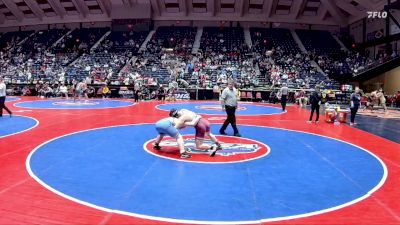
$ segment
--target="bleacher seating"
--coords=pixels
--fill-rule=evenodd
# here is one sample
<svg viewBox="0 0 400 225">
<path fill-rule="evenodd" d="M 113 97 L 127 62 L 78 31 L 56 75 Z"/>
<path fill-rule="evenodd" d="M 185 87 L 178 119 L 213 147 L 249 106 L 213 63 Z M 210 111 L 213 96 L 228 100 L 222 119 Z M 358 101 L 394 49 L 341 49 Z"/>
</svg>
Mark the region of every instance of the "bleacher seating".
<svg viewBox="0 0 400 225">
<path fill-rule="evenodd" d="M 200 47 L 203 52 L 207 51 L 210 52 L 214 52 L 221 53 L 219 52 L 228 53 L 240 51 L 240 50 L 244 44 L 244 33 L 242 27 L 204 27 Z"/>
<path fill-rule="evenodd" d="M 265 53 L 268 49 L 269 50 L 280 48 L 284 51 L 288 53 L 295 54 L 300 52 L 300 49 L 295 41 L 292 36 L 289 30 L 276 28 L 275 29 L 269 28 L 251 28 L 250 31 L 254 50 L 261 53 Z"/>
<path fill-rule="evenodd" d="M 298 35 L 304 46 L 307 50 L 308 51 L 314 52 L 318 55 L 325 55 L 330 57 L 336 59 L 340 58 L 343 54 L 342 53 L 341 47 L 337 41 L 332 36 L 329 31 L 313 30 L 295 30 Z"/>
<path fill-rule="evenodd" d="M 20 31 L 18 32 L 9 32 L 5 33 L 0 36 L 0 50 L 10 49 L 10 48 L 14 47 L 20 42 L 33 33 L 35 31 Z"/>
<path fill-rule="evenodd" d="M 172 27 L 158 27 L 155 33 L 152 38 L 153 42 L 160 46 L 164 48 L 173 49 L 177 53 L 183 53 L 188 54 L 192 49 L 193 44 L 195 37 L 197 28 L 193 27 L 174 26 Z"/>
<path fill-rule="evenodd" d="M 146 79 L 165 84 L 176 82 L 186 85 L 209 87 L 216 85 L 225 85 L 229 79 L 235 79 L 240 87 L 249 88 L 260 86 L 279 86 L 283 82 L 287 83 L 289 88 L 311 88 L 318 84 L 330 88 L 339 88 L 338 83 L 332 80 L 351 75 L 379 62 L 354 53 L 344 54 L 335 39 L 326 31 L 296 30 L 299 36 L 309 53 L 302 53 L 293 38 L 290 31 L 285 29 L 250 28 L 253 46 L 250 50 L 244 41 L 244 30 L 239 27 L 205 27 L 201 38 L 200 53 L 192 56 L 191 52 L 197 28 L 174 26 L 170 27 L 158 27 L 156 31 L 147 45 L 145 51 L 137 53 L 149 32 L 112 32 L 91 52 L 91 48 L 110 28 L 90 28 L 76 29 L 66 36 L 67 29 L 56 29 L 34 32 L 11 32 L 0 35 L 0 56 L 1 72 L 6 79 L 21 83 L 58 82 L 87 79 L 92 82 L 104 82 L 132 84 L 135 80 Z M 313 59 L 329 77 L 322 73 L 312 66 Z M 64 35 L 63 39 L 53 48 L 53 44 Z M 135 59 L 132 63 L 128 63 L 130 59 Z"/>
<path fill-rule="evenodd" d="M 71 33 L 65 37 L 64 38 L 54 49 L 56 53 L 60 53 L 61 52 L 63 53 L 77 51 L 84 52 L 88 52 L 93 45 L 106 33 L 109 28 L 82 28 L 80 29 L 76 29 Z"/>
<path fill-rule="evenodd" d="M 36 53 L 47 48 L 51 47 L 53 43 L 54 43 L 60 38 L 68 32 L 68 30 L 66 29 L 52 29 L 48 30 L 40 31 L 37 32 L 20 46 L 20 51 L 18 52 L 31 53 Z"/>
<path fill-rule="evenodd" d="M 82 55 L 74 64 L 69 67 L 66 73 L 68 79 L 82 80 L 89 77 L 94 81 L 103 82 L 107 79 L 118 79 L 115 75 L 119 72 L 129 59 L 125 54 L 119 53 L 102 53 L 98 52 L 100 53 L 86 54 Z"/>
<path fill-rule="evenodd" d="M 122 53 L 131 52 L 132 54 L 136 54 L 141 46 L 141 45 L 147 36 L 149 32 L 136 32 L 132 31 L 128 32 L 118 31 L 112 31 L 108 37 L 104 40 L 102 42 L 96 50 L 98 52 L 106 51 L 111 52 L 118 52 Z"/>
</svg>

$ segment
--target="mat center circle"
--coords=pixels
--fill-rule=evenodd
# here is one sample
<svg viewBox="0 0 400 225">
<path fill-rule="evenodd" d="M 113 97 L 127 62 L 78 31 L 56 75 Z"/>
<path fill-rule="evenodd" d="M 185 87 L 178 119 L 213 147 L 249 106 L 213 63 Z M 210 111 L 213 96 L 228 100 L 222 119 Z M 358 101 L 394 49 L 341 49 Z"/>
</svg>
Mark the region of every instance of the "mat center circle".
<svg viewBox="0 0 400 225">
<path fill-rule="evenodd" d="M 210 163 L 228 163 L 243 162 L 258 159 L 263 157 L 270 153 L 270 147 L 265 144 L 252 139 L 229 136 L 217 136 L 223 150 L 218 150 L 214 158 L 210 156 L 212 151 L 211 149 L 207 150 L 199 150 L 196 146 L 194 135 L 184 135 L 185 145 L 188 153 L 192 155 L 191 158 L 184 159 L 180 159 L 179 149 L 176 140 L 171 138 L 165 138 L 160 144 L 162 150 L 157 150 L 153 149 L 155 139 L 152 139 L 145 143 L 144 149 L 151 154 L 164 158 L 175 160 L 191 162 Z M 206 139 L 203 143 L 209 146 L 216 145 L 210 140 Z"/>
<path fill-rule="evenodd" d="M 60 101 L 59 102 L 55 102 L 51 103 L 54 105 L 71 106 L 89 106 L 98 105 L 99 103 L 100 102 L 88 101 Z"/>
<path fill-rule="evenodd" d="M 203 110 L 212 110 L 221 111 L 222 109 L 220 105 L 198 105 L 200 106 L 195 106 L 196 109 Z M 247 109 L 247 108 L 242 106 L 240 106 L 235 109 L 238 111 L 248 110 Z"/>
</svg>

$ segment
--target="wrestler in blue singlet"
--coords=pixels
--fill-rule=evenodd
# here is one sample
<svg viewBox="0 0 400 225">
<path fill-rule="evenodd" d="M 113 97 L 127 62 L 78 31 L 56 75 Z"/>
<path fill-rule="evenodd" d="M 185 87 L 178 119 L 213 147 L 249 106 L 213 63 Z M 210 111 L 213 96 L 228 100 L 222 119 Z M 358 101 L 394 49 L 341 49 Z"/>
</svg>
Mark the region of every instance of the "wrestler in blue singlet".
<svg viewBox="0 0 400 225">
<path fill-rule="evenodd" d="M 173 138 L 177 138 L 177 137 L 179 134 L 179 132 L 177 128 L 175 128 L 175 119 L 170 117 L 166 118 L 165 118 L 158 121 L 155 125 L 157 132 L 162 135 L 167 135 Z"/>
</svg>

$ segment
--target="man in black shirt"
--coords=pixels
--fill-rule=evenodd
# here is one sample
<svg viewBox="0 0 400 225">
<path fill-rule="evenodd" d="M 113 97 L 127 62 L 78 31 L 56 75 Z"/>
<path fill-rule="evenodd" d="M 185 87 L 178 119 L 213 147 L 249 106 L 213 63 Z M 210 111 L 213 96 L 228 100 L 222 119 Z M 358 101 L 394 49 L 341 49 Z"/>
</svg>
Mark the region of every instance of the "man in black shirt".
<svg viewBox="0 0 400 225">
<path fill-rule="evenodd" d="M 161 85 L 158 90 L 158 100 L 166 101 L 165 100 L 165 93 L 166 95 L 164 87 Z"/>
<path fill-rule="evenodd" d="M 310 96 L 311 110 L 310 119 L 309 117 L 308 123 L 312 123 L 312 119 L 313 117 L 314 111 L 316 111 L 316 118 L 315 123 L 318 123 L 319 121 L 319 113 L 322 96 L 321 92 L 320 91 L 320 86 L 316 84 L 315 89 L 311 94 Z"/>
</svg>

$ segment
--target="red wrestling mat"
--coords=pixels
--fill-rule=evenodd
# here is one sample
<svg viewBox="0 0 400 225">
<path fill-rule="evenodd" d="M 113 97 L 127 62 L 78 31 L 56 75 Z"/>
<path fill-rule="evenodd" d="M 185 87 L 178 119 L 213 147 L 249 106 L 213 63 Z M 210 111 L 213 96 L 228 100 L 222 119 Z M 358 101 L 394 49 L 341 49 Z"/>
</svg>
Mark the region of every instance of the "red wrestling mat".
<svg viewBox="0 0 400 225">
<path fill-rule="evenodd" d="M 141 123 L 153 123 L 163 117 L 167 117 L 167 112 L 155 109 L 160 102 L 142 102 L 136 105 L 112 109 L 58 110 L 35 109 L 29 110 L 13 107 L 11 103 L 7 104 L 14 114 L 32 117 L 38 120 L 39 124 L 36 128 L 16 135 L 0 138 L 0 224 L 171 224 L 164 221 L 149 220 L 121 215 L 112 211 L 104 211 L 79 204 L 55 194 L 44 187 L 31 178 L 26 169 L 26 160 L 30 152 L 39 145 L 51 139 L 70 133 L 88 129 L 108 126 Z M 390 141 L 345 125 L 336 126 L 323 122 L 317 125 L 306 123 L 310 112 L 295 106 L 287 108 L 288 113 L 282 114 L 256 117 L 252 118 L 244 117 L 237 117 L 238 124 L 259 125 L 303 131 L 333 137 L 351 143 L 366 149 L 373 153 L 384 162 L 388 170 L 388 177 L 382 187 L 365 199 L 355 204 L 330 212 L 304 218 L 267 223 L 265 224 L 304 224 L 313 225 L 318 224 L 375 225 L 380 224 L 391 225 L 400 224 L 400 178 L 400 145 Z M 215 116 L 211 123 L 222 123 L 222 119 Z M 37 98 L 22 98 L 22 101 L 34 100 Z"/>
</svg>

